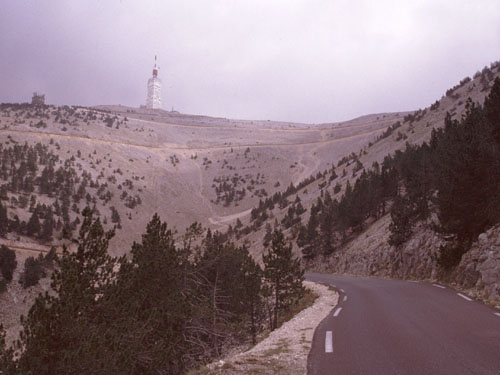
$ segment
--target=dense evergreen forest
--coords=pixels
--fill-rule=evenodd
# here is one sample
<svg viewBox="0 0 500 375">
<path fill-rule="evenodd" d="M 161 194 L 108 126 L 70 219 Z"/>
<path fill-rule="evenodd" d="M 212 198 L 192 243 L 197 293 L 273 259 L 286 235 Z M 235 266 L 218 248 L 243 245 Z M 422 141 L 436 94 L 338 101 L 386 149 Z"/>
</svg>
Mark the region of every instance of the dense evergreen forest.
<svg viewBox="0 0 500 375">
<path fill-rule="evenodd" d="M 303 270 L 299 260 L 292 256 L 291 247 L 280 230 L 273 231 L 271 246 L 263 257 L 263 269 L 253 260 L 245 246 L 236 246 L 219 233 L 203 230 L 199 224 L 192 224 L 179 241 L 175 242 L 175 234 L 156 214 L 149 223 L 140 243 L 134 243 L 129 257 L 112 258 L 107 252 L 108 244 L 115 232 L 105 230 L 90 208 L 85 208 L 76 253 L 65 252 L 57 260 L 52 276 L 53 293 L 46 293 L 37 297 L 27 317 L 22 318 L 23 331 L 14 348 L 6 348 L 5 335 L 0 328 L 0 367 L 4 374 L 179 374 L 220 356 L 228 346 L 247 341 L 254 341 L 265 324 L 272 330 L 279 325 L 280 317 L 303 296 Z"/>
<path fill-rule="evenodd" d="M 442 247 L 438 261 L 442 267 L 449 268 L 457 264 L 479 234 L 500 221 L 500 81 L 497 77 L 483 105 L 467 100 L 465 113 L 460 120 L 454 120 L 448 113 L 443 128 L 433 130 L 430 142 L 419 145 L 406 144 L 406 149 L 386 157 L 380 166 L 377 162 L 369 169 L 363 171 L 352 187 L 349 183 L 343 195 L 339 200 L 333 199 L 327 190 L 312 207 L 308 223 L 300 227 L 297 242 L 302 249 L 304 258 L 309 260 L 321 255 L 329 255 L 362 230 L 370 220 L 375 220 L 389 212 L 392 218 L 390 244 L 397 247 L 410 238 L 415 223 L 436 216 L 438 220 L 431 220 L 434 229 L 447 237 L 447 245 Z"/>
</svg>

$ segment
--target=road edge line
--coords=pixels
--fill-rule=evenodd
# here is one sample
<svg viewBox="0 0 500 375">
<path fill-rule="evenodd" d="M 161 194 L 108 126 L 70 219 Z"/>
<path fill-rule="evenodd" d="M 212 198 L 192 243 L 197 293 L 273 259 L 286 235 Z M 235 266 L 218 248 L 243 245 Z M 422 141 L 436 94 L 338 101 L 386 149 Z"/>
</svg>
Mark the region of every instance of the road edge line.
<svg viewBox="0 0 500 375">
<path fill-rule="evenodd" d="M 467 296 L 464 295 L 460 293 L 457 293 L 457 295 L 468 301 L 472 301 L 472 299 Z"/>
</svg>

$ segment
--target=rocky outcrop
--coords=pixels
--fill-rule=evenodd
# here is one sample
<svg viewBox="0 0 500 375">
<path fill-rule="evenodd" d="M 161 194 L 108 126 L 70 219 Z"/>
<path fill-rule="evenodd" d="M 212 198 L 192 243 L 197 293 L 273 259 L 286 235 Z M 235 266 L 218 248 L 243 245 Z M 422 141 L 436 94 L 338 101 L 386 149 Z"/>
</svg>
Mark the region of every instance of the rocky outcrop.
<svg viewBox="0 0 500 375">
<path fill-rule="evenodd" d="M 319 270 L 352 275 L 439 281 L 467 290 L 468 293 L 496 304 L 500 304 L 500 225 L 492 228 L 479 236 L 468 252 L 464 254 L 459 265 L 452 270 L 445 270 L 440 267 L 437 262 L 440 246 L 446 243 L 445 239 L 434 231 L 426 224 L 418 224 L 414 229 L 412 237 L 404 244 L 398 248 L 388 245 L 390 217 L 387 215 L 374 223 L 356 238 L 344 247 L 312 267 Z"/>
<path fill-rule="evenodd" d="M 462 287 L 471 289 L 480 297 L 484 299 L 500 303 L 500 226 L 496 226 L 481 234 L 468 252 L 464 254 L 460 264 L 454 272 L 454 278 L 456 283 Z"/>
</svg>

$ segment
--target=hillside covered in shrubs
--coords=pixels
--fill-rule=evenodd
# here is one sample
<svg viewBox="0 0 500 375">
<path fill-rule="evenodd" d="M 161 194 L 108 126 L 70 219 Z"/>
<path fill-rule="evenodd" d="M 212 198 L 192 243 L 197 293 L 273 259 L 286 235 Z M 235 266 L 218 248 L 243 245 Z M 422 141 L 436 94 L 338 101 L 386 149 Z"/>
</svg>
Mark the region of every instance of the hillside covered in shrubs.
<svg viewBox="0 0 500 375">
<path fill-rule="evenodd" d="M 297 240 L 305 259 L 313 259 L 320 255 L 329 255 L 363 230 L 369 222 L 380 218 L 389 210 L 392 219 L 389 243 L 395 246 L 401 245 L 411 237 L 412 229 L 417 222 L 436 216 L 435 230 L 445 235 L 448 241 L 447 245 L 442 247 L 438 261 L 443 268 L 455 267 L 477 236 L 500 221 L 500 79 L 497 78 L 483 105 L 467 100 L 465 113 L 460 120 L 453 120 L 448 113 L 443 128 L 433 130 L 430 141 L 419 145 L 406 144 L 406 148 L 386 157 L 381 165 L 375 163 L 369 170 L 364 170 L 352 186 L 348 183 L 344 193 L 339 200 L 332 199 L 328 191 L 312 206 L 308 223 L 301 226 Z"/>
<path fill-rule="evenodd" d="M 99 219 L 95 219 L 91 209 L 85 209 L 76 253 L 65 251 L 57 261 L 52 277 L 52 293 L 39 294 L 26 317 L 22 318 L 23 330 L 14 348 L 6 348 L 4 336 L 0 329 L 0 367 L 4 374 L 30 374 L 109 373 L 132 374 L 184 373 L 189 369 L 216 358 L 233 345 L 249 341 L 255 343 L 257 335 L 266 325 L 271 329 L 278 327 L 283 315 L 304 295 L 303 272 L 299 259 L 292 257 L 291 247 L 279 230 L 273 233 L 271 246 L 264 256 L 262 269 L 250 256 L 245 246 L 238 246 L 226 240 L 218 233 L 204 230 L 196 222 L 182 235 L 182 243 L 176 243 L 173 231 L 155 215 L 149 223 L 140 243 L 134 243 L 128 257 L 113 258 L 107 252 L 108 244 L 115 232 L 103 230 Z"/>
</svg>

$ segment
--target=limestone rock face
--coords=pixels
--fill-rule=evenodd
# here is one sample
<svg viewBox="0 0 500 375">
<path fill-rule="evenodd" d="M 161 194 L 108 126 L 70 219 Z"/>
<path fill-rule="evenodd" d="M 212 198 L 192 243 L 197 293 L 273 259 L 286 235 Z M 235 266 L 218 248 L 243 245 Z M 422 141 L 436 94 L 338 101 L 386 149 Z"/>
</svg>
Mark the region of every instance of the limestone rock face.
<svg viewBox="0 0 500 375">
<path fill-rule="evenodd" d="M 366 276 L 374 276 L 407 279 L 425 279 L 453 284 L 493 303 L 500 304 L 500 224 L 479 235 L 477 240 L 463 256 L 459 265 L 451 271 L 444 271 L 437 263 L 440 246 L 446 243 L 445 239 L 431 229 L 429 225 L 420 224 L 415 227 L 411 238 L 398 248 L 388 245 L 390 217 L 386 216 L 376 222 L 342 249 L 334 253 L 318 268 L 338 273 Z"/>
<path fill-rule="evenodd" d="M 492 228 L 478 237 L 478 241 L 472 245 L 471 249 L 463 256 L 460 264 L 456 270 L 458 284 L 466 288 L 473 288 L 485 299 L 500 302 L 500 225 Z"/>
</svg>

